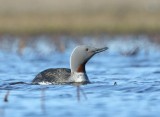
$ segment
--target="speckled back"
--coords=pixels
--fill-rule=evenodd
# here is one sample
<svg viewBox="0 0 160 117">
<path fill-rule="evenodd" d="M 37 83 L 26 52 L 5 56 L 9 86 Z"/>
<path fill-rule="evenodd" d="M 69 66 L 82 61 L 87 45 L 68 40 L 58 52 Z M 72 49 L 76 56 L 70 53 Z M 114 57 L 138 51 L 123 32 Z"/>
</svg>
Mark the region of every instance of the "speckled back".
<svg viewBox="0 0 160 117">
<path fill-rule="evenodd" d="M 39 82 L 45 82 L 43 83 L 47 82 L 55 84 L 54 83 L 68 82 L 68 80 L 71 75 L 71 70 L 67 68 L 51 68 L 46 70 L 45 70 L 41 72 L 33 79 L 32 83 L 37 84 L 41 83 Z"/>
</svg>

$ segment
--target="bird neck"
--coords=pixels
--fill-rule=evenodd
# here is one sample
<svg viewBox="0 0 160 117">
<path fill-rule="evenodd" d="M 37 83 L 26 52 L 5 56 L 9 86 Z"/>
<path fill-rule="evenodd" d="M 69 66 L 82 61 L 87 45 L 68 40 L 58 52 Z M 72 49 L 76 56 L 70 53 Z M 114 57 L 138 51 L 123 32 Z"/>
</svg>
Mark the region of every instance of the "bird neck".
<svg viewBox="0 0 160 117">
<path fill-rule="evenodd" d="M 85 66 L 86 62 L 80 64 L 78 61 L 75 60 L 79 60 L 77 58 L 73 58 L 73 55 L 70 60 L 70 64 L 71 72 L 70 82 L 89 82 L 89 81 L 88 77 L 86 73 Z"/>
<path fill-rule="evenodd" d="M 85 66 L 85 64 L 80 64 L 78 67 L 76 72 L 81 73 L 86 73 Z"/>
<path fill-rule="evenodd" d="M 82 73 L 86 73 L 85 67 L 85 63 L 81 64 L 78 64 L 74 63 L 76 64 L 71 64 L 71 72 Z"/>
<path fill-rule="evenodd" d="M 86 61 L 84 56 L 83 58 L 83 55 L 80 54 L 75 51 L 75 49 L 74 49 L 70 57 L 70 64 L 71 72 L 74 73 L 74 72 L 81 73 L 86 73 L 85 68 L 85 64 L 87 63 L 87 59 Z"/>
</svg>

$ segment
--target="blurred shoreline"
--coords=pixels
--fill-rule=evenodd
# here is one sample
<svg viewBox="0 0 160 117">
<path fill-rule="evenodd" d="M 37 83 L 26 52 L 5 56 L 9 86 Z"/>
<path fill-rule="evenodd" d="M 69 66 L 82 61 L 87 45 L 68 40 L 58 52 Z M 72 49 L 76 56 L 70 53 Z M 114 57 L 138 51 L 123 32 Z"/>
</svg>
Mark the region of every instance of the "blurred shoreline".
<svg viewBox="0 0 160 117">
<path fill-rule="evenodd" d="M 149 34 L 158 34 L 160 31 L 160 25 L 159 20 L 160 22 L 160 16 L 156 16 L 156 15 L 152 17 L 149 15 L 144 16 L 144 14 L 134 14 L 125 16 L 122 18 L 117 17 L 119 16 L 100 14 L 98 15 L 86 16 L 74 14 L 70 14 L 72 15 L 62 16 L 44 16 L 46 15 L 37 16 L 31 15 L 25 16 L 19 15 L 21 16 L 8 16 L 0 17 L 0 33 L 3 34 L 9 33 L 10 34 L 22 34 L 20 35 L 27 34 L 33 35 L 36 34 L 43 34 L 41 33 L 48 34 L 78 34 L 82 35 L 89 34 L 101 34 L 105 33 L 112 34 L 128 34 L 126 33 L 135 34 L 144 34 L 142 33 Z"/>
<path fill-rule="evenodd" d="M 66 2 L 65 0 L 58 1 L 58 0 L 51 1 L 49 0 L 44 1 L 42 0 L 37 0 L 33 2 L 32 0 L 16 0 L 12 1 L 8 0 L 0 0 L 0 34 L 28 35 L 45 34 L 76 34 L 80 35 L 91 34 L 105 34 L 103 33 L 112 34 L 159 34 L 160 32 L 160 1 L 155 0 L 149 1 L 144 0 L 140 0 L 137 2 L 133 0 L 122 0 L 124 1 L 116 0 L 111 1 L 107 0 L 102 0 L 98 1 L 94 0 L 70 0 Z"/>
<path fill-rule="evenodd" d="M 83 45 L 83 44 L 87 45 L 91 45 L 97 47 L 105 47 L 105 46 L 109 47 L 110 51 L 108 51 L 112 54 L 117 53 L 115 54 L 119 54 L 123 56 L 135 56 L 139 54 L 139 53 L 148 54 L 153 54 L 156 52 L 160 53 L 159 52 L 160 48 L 160 35 L 149 36 L 147 35 L 95 35 L 97 36 L 91 35 L 86 36 L 72 35 L 44 35 L 28 36 L 30 35 L 24 36 L 3 35 L 1 35 L 0 38 L 0 55 L 6 54 L 15 53 L 21 56 L 22 55 L 36 55 L 40 56 L 51 55 L 51 53 L 62 53 L 67 52 L 65 51 L 71 52 L 72 49 L 78 45 Z"/>
</svg>

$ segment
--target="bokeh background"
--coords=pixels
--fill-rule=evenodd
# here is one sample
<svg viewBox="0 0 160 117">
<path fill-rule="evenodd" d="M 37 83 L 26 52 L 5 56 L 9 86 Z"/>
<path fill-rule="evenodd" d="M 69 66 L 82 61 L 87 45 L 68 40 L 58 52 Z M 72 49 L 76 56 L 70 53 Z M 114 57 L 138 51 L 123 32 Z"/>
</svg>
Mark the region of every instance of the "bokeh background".
<svg viewBox="0 0 160 117">
<path fill-rule="evenodd" d="M 160 17 L 159 12 L 160 14 L 160 1 L 156 0 L 141 0 L 137 1 L 131 0 L 98 0 L 100 1 L 94 0 L 67 0 L 69 1 L 63 0 L 33 0 L 35 1 L 29 0 L 16 0 L 12 1 L 8 0 L 0 0 L 0 33 L 19 34 L 31 34 L 48 33 L 52 34 L 57 33 L 67 33 L 71 34 L 75 33 L 79 34 L 102 33 L 114 33 L 112 34 L 121 33 L 159 33 L 160 27 L 160 22 L 159 24 Z"/>
<path fill-rule="evenodd" d="M 81 117 L 85 116 L 92 117 L 159 117 L 160 109 L 160 59 L 160 0 L 0 0 L 0 117 L 51 117 L 55 116 L 68 117 Z M 70 68 L 69 61 L 70 55 L 72 51 L 76 46 L 81 44 L 90 45 L 97 47 L 110 47 L 107 51 L 96 55 L 87 63 L 86 68 L 91 83 L 79 87 L 72 85 L 31 85 L 31 81 L 39 72 L 48 68 L 55 68 L 59 67 Z"/>
<path fill-rule="evenodd" d="M 78 41 L 77 44 L 84 44 L 79 42 L 83 39 L 89 37 L 88 40 L 90 41 L 95 39 L 102 40 L 102 39 L 109 40 L 117 39 L 118 35 L 120 39 L 124 38 L 124 41 L 130 39 L 127 37 L 131 36 L 133 37 L 131 40 L 139 39 L 139 36 L 145 36 L 146 40 L 149 40 L 156 43 L 159 43 L 160 22 L 160 1 L 156 0 L 141 0 L 137 1 L 133 0 L 98 0 L 100 1 L 94 0 L 51 0 L 33 0 L 16 0 L 12 1 L 8 0 L 0 0 L 0 42 L 4 44 L 2 44 L 1 48 L 8 48 L 7 44 L 11 41 L 13 45 L 13 39 L 17 44 L 18 52 L 23 50 L 27 46 L 33 46 L 32 42 L 37 44 L 36 40 L 40 40 L 51 41 L 55 44 L 56 48 L 60 49 L 61 51 L 65 50 L 68 39 Z M 90 43 L 83 43 L 86 44 L 94 44 Z M 42 52 L 43 50 L 46 48 L 42 48 Z M 4 43 L 4 41 L 8 41 Z"/>
</svg>

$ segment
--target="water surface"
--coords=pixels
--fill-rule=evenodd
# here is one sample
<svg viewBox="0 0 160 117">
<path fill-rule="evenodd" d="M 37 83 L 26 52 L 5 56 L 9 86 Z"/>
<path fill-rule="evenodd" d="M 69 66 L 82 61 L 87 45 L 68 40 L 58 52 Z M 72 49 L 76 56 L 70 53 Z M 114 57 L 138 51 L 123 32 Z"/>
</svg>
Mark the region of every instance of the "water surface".
<svg viewBox="0 0 160 117">
<path fill-rule="evenodd" d="M 158 45 L 149 41 L 145 40 L 143 36 L 138 39 L 133 39 L 135 37 L 127 37 L 132 39 L 129 40 L 122 41 L 121 37 L 114 37 L 114 40 L 105 37 L 100 41 L 91 37 L 83 37 L 79 43 L 65 37 L 61 39 L 64 45 L 64 49 L 62 52 L 56 48 L 55 43 L 50 43 L 50 40 L 47 40 L 48 37 L 43 36 L 41 37 L 37 37 L 37 41 L 28 42 L 20 53 L 18 47 L 19 43 L 19 39 L 13 39 L 11 44 L 8 38 L 1 40 L 0 55 L 0 116 L 4 117 L 8 117 L 12 116 L 17 117 L 30 117 L 57 116 L 74 117 L 72 116 L 80 117 L 84 116 L 97 117 L 137 117 L 159 117 L 160 109 L 160 58 L 160 49 Z M 72 85 L 31 85 L 30 83 L 37 73 L 48 68 L 65 67 L 69 68 L 69 57 L 72 50 L 75 46 L 80 44 L 90 44 L 100 46 L 108 46 L 109 50 L 93 57 L 89 62 L 86 67 L 89 78 L 91 82 L 90 84 L 78 86 Z M 20 80 L 28 84 L 17 84 L 11 85 L 10 83 L 16 82 L 20 82 Z M 138 47 L 138 51 L 133 54 L 134 49 Z"/>
</svg>

